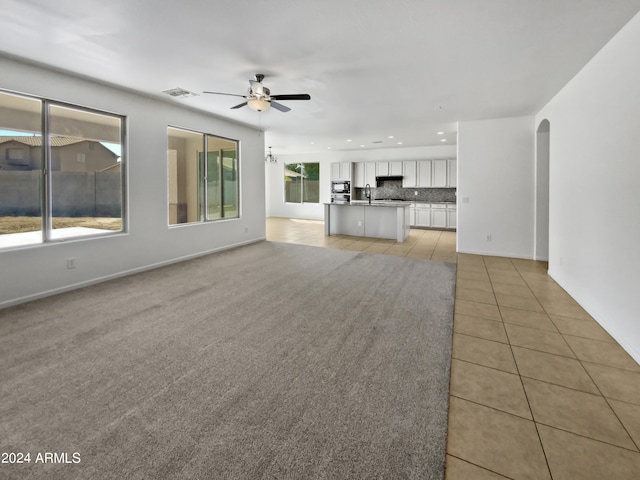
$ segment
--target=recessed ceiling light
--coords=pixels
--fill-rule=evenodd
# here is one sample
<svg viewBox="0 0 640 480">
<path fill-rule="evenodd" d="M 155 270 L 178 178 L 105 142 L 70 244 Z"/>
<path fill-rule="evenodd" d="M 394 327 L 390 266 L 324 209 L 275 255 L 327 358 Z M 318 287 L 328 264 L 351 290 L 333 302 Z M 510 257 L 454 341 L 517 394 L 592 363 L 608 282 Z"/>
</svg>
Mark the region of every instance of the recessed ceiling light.
<svg viewBox="0 0 640 480">
<path fill-rule="evenodd" d="M 345 141 L 349 142 L 352 142 L 352 139 L 348 139 Z"/>
<path fill-rule="evenodd" d="M 404 142 L 401 141 L 397 142 L 398 145 L 402 145 L 403 143 Z"/>
<path fill-rule="evenodd" d="M 439 141 L 443 142 L 446 142 L 447 140 L 444 138 Z"/>
<path fill-rule="evenodd" d="M 444 135 L 444 132 L 443 131 L 439 131 L 438 133 L 437 131 L 437 135 Z"/>
<path fill-rule="evenodd" d="M 361 144 L 360 147 L 365 147 L 365 145 L 363 144 Z"/>
<path fill-rule="evenodd" d="M 395 137 L 393 135 L 389 135 L 388 137 L 389 139 L 393 139 Z"/>
<path fill-rule="evenodd" d="M 331 146 L 328 146 L 327 149 L 331 149 Z"/>
<path fill-rule="evenodd" d="M 313 145 L 316 143 L 313 141 L 309 142 Z"/>
</svg>

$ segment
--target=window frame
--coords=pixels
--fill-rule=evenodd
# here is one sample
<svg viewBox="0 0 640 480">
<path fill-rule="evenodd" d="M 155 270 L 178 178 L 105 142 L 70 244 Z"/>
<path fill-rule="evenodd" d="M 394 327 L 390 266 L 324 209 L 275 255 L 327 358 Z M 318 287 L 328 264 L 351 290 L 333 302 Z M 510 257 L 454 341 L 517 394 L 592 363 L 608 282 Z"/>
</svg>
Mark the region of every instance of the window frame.
<svg viewBox="0 0 640 480">
<path fill-rule="evenodd" d="M 301 184 L 300 201 L 298 202 L 289 201 L 287 198 L 286 178 L 289 178 L 286 174 L 287 166 L 290 165 L 304 165 L 311 164 L 318 165 L 318 178 L 320 175 L 321 162 L 298 162 L 294 163 L 283 163 L 283 173 L 282 177 L 284 182 L 283 189 L 283 201 L 285 204 L 296 205 L 318 205 L 321 203 L 320 198 L 320 191 L 318 190 L 318 202 L 312 202 L 304 201 L 305 193 L 305 183 L 304 177 L 302 177 Z M 319 177 L 318 180 L 319 183 Z"/>
<path fill-rule="evenodd" d="M 208 224 L 218 222 L 240 220 L 242 216 L 241 207 L 241 140 L 198 130 L 182 127 L 170 123 L 167 127 L 167 226 L 171 228 L 202 224 Z M 198 174 L 197 182 L 198 194 L 198 209 L 197 220 L 174 223 L 171 223 L 169 183 L 171 180 L 169 174 L 169 161 L 169 138 L 171 129 L 201 136 L 202 143 L 203 165 L 202 175 Z M 209 150 L 209 137 L 235 143 L 235 191 L 236 215 L 231 217 L 225 216 L 224 199 L 224 168 L 223 161 L 220 161 L 220 168 L 219 177 L 221 181 L 220 186 L 220 195 L 223 200 L 221 204 L 220 217 L 210 218 L 209 205 L 209 186 L 208 182 L 209 170 L 208 154 Z"/>
<path fill-rule="evenodd" d="M 19 244 L 0 247 L 0 251 L 5 251 L 13 249 L 40 247 L 50 244 L 72 241 L 87 240 L 117 235 L 127 234 L 129 230 L 128 219 L 128 152 L 127 137 L 128 117 L 125 115 L 57 100 L 0 88 L 0 93 L 12 96 L 40 102 L 40 133 L 42 140 L 40 156 L 41 160 L 39 171 L 40 182 L 41 234 L 41 241 L 37 243 Z M 55 238 L 53 234 L 52 185 L 52 157 L 50 131 L 50 110 L 52 106 L 70 109 L 86 113 L 117 118 L 120 126 L 120 180 L 121 226 L 120 230 L 96 232 Z"/>
</svg>

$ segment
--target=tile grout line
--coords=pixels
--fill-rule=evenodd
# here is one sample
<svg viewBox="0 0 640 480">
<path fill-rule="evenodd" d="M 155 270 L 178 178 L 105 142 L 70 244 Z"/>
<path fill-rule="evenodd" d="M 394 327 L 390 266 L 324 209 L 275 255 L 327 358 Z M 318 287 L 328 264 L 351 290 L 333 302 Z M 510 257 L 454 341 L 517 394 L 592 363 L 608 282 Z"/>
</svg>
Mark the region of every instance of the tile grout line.
<svg viewBox="0 0 640 480">
<path fill-rule="evenodd" d="M 512 478 L 514 477 L 509 477 L 504 475 L 500 473 L 482 466 L 465 459 L 458 456 L 447 453 L 447 455 L 453 458 L 455 458 L 466 463 L 473 465 L 485 471 L 487 471 L 499 476 L 505 479 L 510 480 L 516 480 Z"/>
<path fill-rule="evenodd" d="M 513 351 L 513 346 L 507 329 L 505 328 L 506 335 L 509 342 L 509 347 L 515 367 L 518 373 L 518 375 L 532 419 L 545 460 L 550 479 L 553 480 L 553 474 L 550 466 L 549 459 L 542 440 L 536 419 L 529 398 L 529 396 L 525 387 L 522 375 L 520 374 L 520 370 Z M 524 279 L 511 260 L 508 261 L 510 263 L 527 286 L 528 289 L 529 286 Z M 502 313 L 498 306 L 498 311 L 504 324 Z M 493 282 L 490 277 L 491 284 L 493 288 Z"/>
<path fill-rule="evenodd" d="M 578 392 L 602 397 L 606 399 L 609 398 L 603 395 L 589 374 L 585 372 L 593 382 L 594 386 L 598 391 L 598 393 L 594 393 L 574 387 L 541 379 L 528 375 L 521 374 L 479 363 L 466 359 L 453 356 L 451 357 L 458 361 L 504 373 L 510 374 L 550 385 L 559 387 Z M 530 351 L 576 361 L 581 363 L 578 359 L 544 351 L 497 341 L 474 335 L 468 333 L 454 332 L 457 335 L 465 336 L 499 344 L 515 347 Z M 640 406 L 640 404 L 630 402 L 618 399 L 612 398 L 610 399 L 621 402 L 629 405 Z M 634 371 L 617 368 L 618 370 L 636 373 Z M 492 321 L 496 323 L 501 323 L 494 320 L 483 319 L 483 320 Z"/>
<path fill-rule="evenodd" d="M 582 337 L 578 335 L 572 335 L 561 333 L 558 328 L 558 332 L 562 337 L 564 342 L 569 348 L 569 350 L 574 356 L 573 360 L 577 360 L 581 364 L 582 369 L 586 371 L 588 377 L 596 388 L 598 394 L 592 393 L 592 395 L 598 395 L 602 397 L 605 401 L 615 416 L 615 417 L 620 423 L 627 434 L 632 441 L 634 445 L 638 446 L 634 439 L 631 436 L 611 405 L 608 398 L 603 395 L 602 391 L 591 375 L 585 368 L 585 363 L 592 363 L 596 365 L 600 365 L 604 366 L 608 368 L 613 368 L 617 370 L 638 373 L 637 371 L 609 365 L 595 362 L 584 361 L 576 356 L 574 349 L 569 345 L 566 336 L 571 337 L 584 338 L 590 340 L 599 340 L 586 337 Z M 521 375 L 517 362 L 515 360 L 514 350 L 513 349 L 514 345 L 511 344 L 511 340 L 505 328 L 505 333 L 507 337 L 508 342 L 515 365 L 517 374 L 520 378 L 520 382 L 524 392 L 528 407 L 534 422 L 538 436 L 549 471 L 549 474 L 552 475 L 550 469 L 549 462 L 547 458 L 546 452 L 543 445 L 541 440 L 540 433 L 537 427 L 538 422 L 536 422 L 526 390 L 524 387 L 523 378 L 532 378 L 525 376 Z M 543 311 L 552 322 L 552 325 L 557 328 L 556 322 L 554 322 L 550 315 L 538 296 L 531 287 L 531 283 L 527 281 L 523 273 L 513 261 L 512 259 L 505 257 L 513 268 L 514 268 L 519 277 L 523 280 L 526 287 L 541 307 Z M 601 440 L 596 439 L 591 437 L 579 434 L 555 427 L 547 426 L 548 428 L 552 428 L 561 431 L 565 431 L 571 434 L 581 437 L 585 438 L 605 444 L 611 445 L 618 448 L 628 451 L 632 453 L 638 453 L 634 451 L 627 448 L 616 445 L 610 444 Z M 484 267 L 484 273 L 488 276 L 492 291 L 491 293 L 496 297 L 494 282 L 488 274 L 487 262 L 484 256 L 477 255 L 482 260 L 482 264 Z M 432 251 L 430 255 L 429 260 L 431 260 L 436 252 L 438 244 L 439 244 L 443 236 L 443 232 L 438 232 L 438 240 Z M 560 357 L 565 358 L 572 358 L 561 355 L 558 355 L 553 353 L 540 350 L 537 350 L 526 347 L 518 347 L 521 348 L 526 349 Z M 454 251 L 452 255 L 454 259 L 453 263 L 457 264 L 460 258 L 460 254 Z M 305 239 L 298 239 L 290 243 L 294 243 L 307 242 L 313 238 L 305 236 Z M 460 359 L 455 359 L 458 361 L 465 362 L 477 365 L 486 368 L 492 369 L 494 367 L 489 367 L 464 360 Z M 407 257 L 410 251 L 411 251 L 418 246 L 418 242 L 412 242 L 411 248 L 409 250 L 404 256 Z M 496 299 L 496 303 L 501 320 L 500 321 L 504 324 L 511 322 L 504 322 L 500 308 L 497 304 L 497 297 Z M 458 335 L 465 335 L 469 337 L 477 338 L 489 341 L 494 341 L 485 338 L 479 337 L 475 337 L 474 335 L 462 334 L 458 333 Z M 586 392 L 561 385 L 557 385 L 557 386 L 585 393 L 590 393 L 592 392 Z M 350 244 L 356 241 L 352 238 L 344 238 L 343 240 Z M 544 272 L 536 272 L 538 271 L 528 272 L 528 270 L 524 273 L 539 273 L 547 277 L 549 276 L 544 274 Z M 551 295 L 551 299 L 547 302 L 552 305 L 555 301 L 553 297 L 555 295 Z M 636 404 L 622 400 L 619 400 L 620 402 L 631 405 L 636 405 Z M 552 385 L 556 385 L 550 382 L 546 382 L 542 380 L 534 379 L 534 380 Z M 503 410 L 497 409 L 483 405 L 484 406 L 511 415 L 509 412 L 504 412 Z M 542 290 L 547 286 L 542 283 L 538 286 L 540 286 L 542 294 Z M 509 373 L 514 374 L 513 372 L 507 372 L 503 370 L 494 369 L 505 373 Z M 535 278 L 531 277 L 532 283 L 537 283 Z M 561 292 L 563 292 L 567 295 L 565 290 L 559 287 Z M 469 265 L 475 265 L 475 262 L 470 262 Z M 450 397 L 463 398 L 455 396 L 450 394 Z M 499 321 L 494 319 L 485 319 L 492 321 Z M 606 343 L 610 343 L 612 342 L 607 342 L 600 340 L 601 342 Z M 447 256 L 448 254 L 448 249 L 445 249 Z M 513 416 L 519 418 L 523 418 L 516 415 Z M 575 318 L 570 316 L 566 318 L 570 318 L 572 319 Z M 568 299 L 573 299 L 570 295 Z M 463 459 L 460 460 L 470 463 Z M 543 423 L 539 423 L 542 425 L 547 425 Z M 288 240 L 280 240 L 285 242 Z M 378 243 L 374 243 L 374 245 L 378 245 Z M 500 268 L 495 269 L 500 271 Z M 328 246 L 326 245 L 319 245 L 322 246 Z M 448 259 L 447 262 L 451 262 Z M 524 324 L 519 326 L 525 326 Z M 497 343 L 502 343 L 500 342 L 494 342 Z M 536 285 L 536 290 L 538 287 Z M 468 401 L 470 400 L 462 399 Z M 523 268 L 525 267 L 523 264 Z M 610 400 L 614 400 L 613 398 Z M 490 470 L 484 469 L 490 471 Z"/>
<path fill-rule="evenodd" d="M 627 428 L 614 409 L 607 398 L 603 393 L 600 387 L 584 365 L 583 360 L 578 356 L 565 337 L 565 335 L 559 330 L 557 325 L 542 303 L 538 302 L 542 307 L 545 313 L 558 331 L 561 337 L 580 365 L 597 390 L 599 395 L 604 401 L 620 425 L 627 435 L 629 439 L 636 448 L 636 453 L 640 452 L 639 446 L 631 435 Z M 616 368 L 609 365 L 601 364 L 593 362 L 588 362 L 607 367 Z M 603 441 L 590 437 L 584 437 L 597 441 Z M 529 284 L 523 277 L 523 280 L 530 289 Z M 588 339 L 591 340 L 600 341 L 595 339 Z M 601 341 L 604 343 L 611 343 L 609 342 Z M 532 290 L 532 293 L 535 297 L 535 294 Z M 626 448 L 624 447 L 617 446 L 620 448 Z M 576 337 L 580 339 L 584 337 Z M 633 450 L 626 449 L 626 450 L 633 451 Z"/>
</svg>

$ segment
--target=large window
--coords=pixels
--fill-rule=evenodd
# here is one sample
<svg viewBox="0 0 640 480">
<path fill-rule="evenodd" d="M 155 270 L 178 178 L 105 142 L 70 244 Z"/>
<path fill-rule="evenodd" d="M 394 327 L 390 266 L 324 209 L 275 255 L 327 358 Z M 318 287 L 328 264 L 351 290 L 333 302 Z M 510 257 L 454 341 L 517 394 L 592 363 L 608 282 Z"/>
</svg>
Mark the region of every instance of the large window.
<svg viewBox="0 0 640 480">
<path fill-rule="evenodd" d="M 122 159 L 124 130 L 123 117 L 60 104 L 55 102 L 0 92 L 0 248 L 34 244 L 55 240 L 123 231 L 124 171 Z"/>
<path fill-rule="evenodd" d="M 216 136 L 168 127 L 168 218 L 171 225 L 239 217 L 238 198 L 238 142 Z"/>
<path fill-rule="evenodd" d="M 319 203 L 319 163 L 297 163 L 295 164 L 284 164 L 284 171 L 285 202 L 292 203 Z"/>
</svg>

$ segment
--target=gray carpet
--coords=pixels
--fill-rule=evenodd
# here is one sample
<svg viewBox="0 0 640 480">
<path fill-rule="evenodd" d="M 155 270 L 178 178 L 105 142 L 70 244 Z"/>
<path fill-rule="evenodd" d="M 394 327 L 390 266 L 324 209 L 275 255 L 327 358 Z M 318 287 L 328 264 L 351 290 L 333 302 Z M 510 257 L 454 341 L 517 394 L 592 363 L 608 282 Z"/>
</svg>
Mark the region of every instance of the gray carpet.
<svg viewBox="0 0 640 480">
<path fill-rule="evenodd" d="M 31 452 L 31 464 L 0 466 L 1 479 L 371 479 L 443 479 L 444 469 L 455 274 L 453 264 L 269 242 L 260 242 L 0 311 L 0 452 Z M 67 453 L 69 462 L 77 452 L 80 462 L 63 464 L 35 463 L 37 452 Z"/>
</svg>

